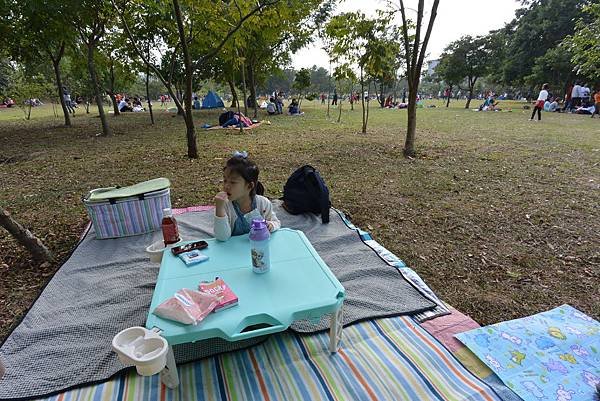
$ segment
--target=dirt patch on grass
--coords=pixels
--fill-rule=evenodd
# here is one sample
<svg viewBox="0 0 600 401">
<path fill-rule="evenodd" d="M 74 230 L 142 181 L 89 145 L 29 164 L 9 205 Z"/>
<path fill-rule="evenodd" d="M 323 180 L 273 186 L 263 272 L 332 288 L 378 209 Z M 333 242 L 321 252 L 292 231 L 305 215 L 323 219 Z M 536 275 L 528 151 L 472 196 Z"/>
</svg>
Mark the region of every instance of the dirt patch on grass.
<svg viewBox="0 0 600 401">
<path fill-rule="evenodd" d="M 30 122 L 0 122 L 0 146 L 4 158 L 16 157 L 14 162 L 0 164 L 0 203 L 44 241 L 61 261 L 69 255 L 88 220 L 80 199 L 91 188 L 132 183 L 164 175 L 172 181 L 172 201 L 175 207 L 210 203 L 220 185 L 222 165 L 233 150 L 248 150 L 261 168 L 261 178 L 270 197 L 279 197 L 287 177 L 299 166 L 307 163 L 319 168 L 330 188 L 333 205 L 345 211 L 356 225 L 372 232 L 373 236 L 418 272 L 439 296 L 483 325 L 536 313 L 566 302 L 600 319 L 600 214 L 599 209 L 600 141 L 594 133 L 598 126 L 591 118 L 571 124 L 578 116 L 544 115 L 543 124 L 529 124 L 521 113 L 500 113 L 488 116 L 459 109 L 425 109 L 419 112 L 418 157 L 411 161 L 401 157 L 406 114 L 396 110 L 371 110 L 369 135 L 356 134 L 361 113 L 345 111 L 341 125 L 327 120 L 322 109 L 307 107 L 303 118 L 269 117 L 273 124 L 235 135 L 227 131 L 197 130 L 200 160 L 187 159 L 182 119 L 159 111 L 156 125 L 151 127 L 145 115 L 126 115 L 108 118 L 117 134 L 110 138 L 97 137 L 99 120 L 78 114 L 71 129 L 62 128 L 58 119 L 41 119 Z M 60 264 L 40 268 L 5 231 L 0 231 L 0 338 L 4 338 L 33 301 Z M 197 125 L 215 122 L 219 113 L 202 111 L 196 115 Z"/>
</svg>

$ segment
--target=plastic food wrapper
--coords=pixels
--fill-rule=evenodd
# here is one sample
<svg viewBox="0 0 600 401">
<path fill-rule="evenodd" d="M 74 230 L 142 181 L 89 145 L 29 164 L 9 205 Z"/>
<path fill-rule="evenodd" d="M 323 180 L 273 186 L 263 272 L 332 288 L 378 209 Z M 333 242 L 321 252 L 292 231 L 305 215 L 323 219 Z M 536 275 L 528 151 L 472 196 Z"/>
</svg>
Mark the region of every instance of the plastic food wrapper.
<svg viewBox="0 0 600 401">
<path fill-rule="evenodd" d="M 193 250 L 191 251 L 182 253 L 177 256 L 188 266 L 194 265 L 205 261 L 209 259 L 209 257 L 201 252 L 197 250 Z"/>
<path fill-rule="evenodd" d="M 162 318 L 176 321 L 185 324 L 191 324 L 196 325 L 201 321 L 211 312 L 212 312 L 219 302 L 219 298 L 214 295 L 184 288 L 177 291 L 173 296 L 162 303 L 152 312 L 156 315 Z"/>
<path fill-rule="evenodd" d="M 206 293 L 214 295 L 218 297 L 218 303 L 214 309 L 214 313 L 238 304 L 238 298 L 228 285 L 221 278 L 217 278 L 212 282 L 201 282 L 199 285 L 199 289 L 202 293 Z"/>
</svg>

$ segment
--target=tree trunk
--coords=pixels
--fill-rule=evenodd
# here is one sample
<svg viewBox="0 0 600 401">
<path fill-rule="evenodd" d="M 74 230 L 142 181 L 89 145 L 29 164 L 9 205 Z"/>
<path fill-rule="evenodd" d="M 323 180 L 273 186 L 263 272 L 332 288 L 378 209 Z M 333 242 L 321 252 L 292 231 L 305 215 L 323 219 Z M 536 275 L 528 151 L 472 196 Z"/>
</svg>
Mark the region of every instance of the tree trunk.
<svg viewBox="0 0 600 401">
<path fill-rule="evenodd" d="M 238 99 L 237 92 L 235 88 L 235 86 L 232 80 L 230 79 L 227 80 L 227 81 L 231 91 L 232 95 L 232 101 L 230 107 L 231 108 L 236 107 L 236 106 L 238 103 Z"/>
<path fill-rule="evenodd" d="M 109 84 L 110 86 L 108 92 L 110 98 L 113 105 L 113 112 L 115 117 L 120 115 L 120 112 L 118 107 L 118 103 L 116 102 L 115 87 L 114 83 L 115 79 L 114 70 L 114 63 L 111 57 L 110 62 L 110 67 L 109 74 L 110 72 L 109 80 Z"/>
<path fill-rule="evenodd" d="M 53 262 L 53 257 L 51 253 L 38 238 L 33 235 L 30 231 L 14 220 L 6 210 L 0 207 L 0 226 L 4 227 L 17 241 L 29 251 L 36 260 L 40 261 Z"/>
<path fill-rule="evenodd" d="M 341 120 L 342 110 L 342 101 L 339 101 L 338 109 L 339 109 L 338 117 L 337 121 L 339 124 Z"/>
<path fill-rule="evenodd" d="M 89 38 L 87 45 L 88 49 L 87 60 L 90 76 L 91 82 L 93 88 L 98 110 L 102 125 L 102 129 L 103 131 L 102 136 L 111 136 L 112 134 L 111 130 L 108 124 L 104 111 L 102 98 L 97 80 L 97 76 L 94 59 L 94 47 L 93 38 Z"/>
<path fill-rule="evenodd" d="M 155 122 L 154 119 L 151 100 L 149 89 L 149 67 L 150 66 L 146 65 L 146 76 L 145 83 L 147 100 L 149 113 L 151 121 L 151 125 L 154 125 Z"/>
<path fill-rule="evenodd" d="M 380 107 L 383 108 L 384 108 L 385 103 L 384 90 L 384 85 L 383 78 L 380 87 Z"/>
<path fill-rule="evenodd" d="M 112 105 L 113 105 L 113 109 L 114 115 L 115 117 L 120 115 L 120 112 L 118 107 L 118 103 L 117 103 L 115 94 L 112 91 L 108 92 Z"/>
<path fill-rule="evenodd" d="M 450 99 L 452 95 L 452 93 L 453 85 L 450 85 L 449 88 L 449 93 L 447 99 L 446 107 L 448 108 L 449 107 Z"/>
<path fill-rule="evenodd" d="M 365 108 L 364 89 L 363 69 L 361 65 L 360 71 L 361 91 L 361 95 L 362 115 L 362 129 L 361 133 L 366 134 L 366 112 Z"/>
<path fill-rule="evenodd" d="M 329 60 L 329 68 L 328 83 L 328 87 L 327 106 L 327 118 L 331 117 L 330 116 L 331 88 L 331 60 Z"/>
<path fill-rule="evenodd" d="M 250 96 L 253 100 L 253 107 L 254 111 L 253 118 L 256 119 L 258 114 L 258 110 L 256 96 L 255 76 L 254 71 L 254 64 L 252 61 L 249 65 L 248 70 L 248 77 L 250 85 Z"/>
<path fill-rule="evenodd" d="M 185 34 L 181 12 L 179 4 L 179 0 L 173 0 L 173 5 L 179 33 L 180 42 L 182 47 L 185 71 L 185 89 L 184 109 L 185 117 L 188 154 L 188 158 L 198 158 L 198 154 L 197 147 L 195 130 L 192 111 L 192 86 L 193 72 L 191 64 L 191 59 L 188 47 L 188 42 Z"/>
<path fill-rule="evenodd" d="M 470 103 L 472 99 L 473 96 L 474 86 L 473 86 L 469 88 L 469 93 L 466 104 L 465 105 L 465 109 L 469 109 Z"/>
<path fill-rule="evenodd" d="M 470 103 L 473 97 L 474 87 L 476 83 L 477 79 L 478 78 L 476 78 L 471 81 L 471 78 L 468 79 L 469 87 L 469 95 L 467 101 L 465 105 L 465 109 L 468 109 L 470 105 Z"/>
<path fill-rule="evenodd" d="M 243 62 L 242 65 L 241 69 L 242 77 L 242 84 L 243 97 L 244 111 L 244 115 L 248 116 L 247 115 L 247 90 L 245 72 L 245 66 Z"/>
<path fill-rule="evenodd" d="M 52 57 L 52 62 L 55 75 L 56 83 L 58 91 L 59 100 L 62 108 L 66 127 L 71 127 L 70 115 L 66 106 L 66 105 L 63 93 L 63 86 L 61 74 L 60 69 L 60 59 L 61 59 L 65 44 L 63 42 L 59 57 L 56 58 Z"/>
<path fill-rule="evenodd" d="M 363 133 L 367 134 L 367 129 L 369 116 L 370 102 L 370 98 L 371 97 L 367 98 L 366 112 L 366 116 L 364 124 L 364 131 Z M 368 86 L 368 91 L 370 91 L 371 82 Z"/>
<path fill-rule="evenodd" d="M 418 85 L 412 84 L 414 85 L 409 86 L 407 117 L 408 117 L 407 126 L 407 131 L 403 153 L 405 157 L 415 157 L 415 152 L 414 145 L 416 133 L 416 112 L 417 106 L 416 102 Z M 418 81 L 419 77 L 417 76 L 416 80 Z"/>
</svg>

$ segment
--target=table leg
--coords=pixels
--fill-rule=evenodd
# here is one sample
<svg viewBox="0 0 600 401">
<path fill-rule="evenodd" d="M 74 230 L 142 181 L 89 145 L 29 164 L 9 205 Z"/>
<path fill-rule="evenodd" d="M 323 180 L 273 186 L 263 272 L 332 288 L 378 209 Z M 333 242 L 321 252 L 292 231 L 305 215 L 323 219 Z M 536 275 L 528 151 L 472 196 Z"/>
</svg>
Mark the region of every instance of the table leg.
<svg viewBox="0 0 600 401">
<path fill-rule="evenodd" d="M 167 353 L 167 359 L 165 368 L 160 372 L 161 381 L 169 388 L 176 388 L 180 384 L 172 346 L 169 346 L 169 349 Z"/>
<path fill-rule="evenodd" d="M 331 353 L 336 353 L 339 347 L 339 344 L 342 338 L 343 322 L 342 323 L 343 311 L 343 304 L 331 315 L 330 336 L 330 342 L 329 349 Z"/>
</svg>

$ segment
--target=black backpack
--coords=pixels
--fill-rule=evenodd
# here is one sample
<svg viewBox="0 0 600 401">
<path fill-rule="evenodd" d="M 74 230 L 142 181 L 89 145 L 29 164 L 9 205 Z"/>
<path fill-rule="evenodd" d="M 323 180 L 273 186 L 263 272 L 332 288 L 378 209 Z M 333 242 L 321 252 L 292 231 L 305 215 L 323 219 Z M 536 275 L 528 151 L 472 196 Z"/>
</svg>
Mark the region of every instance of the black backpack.
<svg viewBox="0 0 600 401">
<path fill-rule="evenodd" d="M 328 188 L 317 170 L 308 164 L 296 170 L 288 179 L 284 187 L 283 195 L 284 207 L 290 214 L 299 214 L 309 212 L 321 215 L 322 223 L 329 223 L 329 209 L 331 205 Z"/>
</svg>

